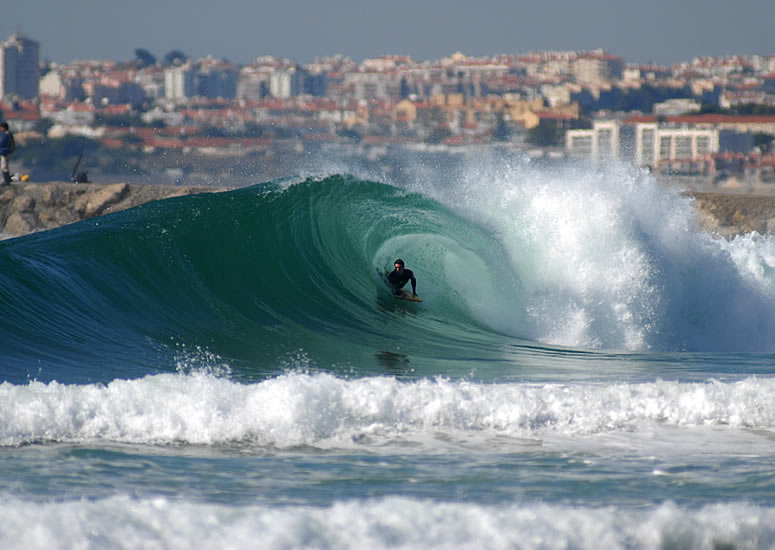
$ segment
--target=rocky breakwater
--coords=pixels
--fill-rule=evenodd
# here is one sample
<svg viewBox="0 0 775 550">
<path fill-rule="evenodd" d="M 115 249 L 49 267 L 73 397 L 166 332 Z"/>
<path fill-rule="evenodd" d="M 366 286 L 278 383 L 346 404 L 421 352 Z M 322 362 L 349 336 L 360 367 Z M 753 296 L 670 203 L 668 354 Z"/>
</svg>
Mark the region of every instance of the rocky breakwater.
<svg viewBox="0 0 775 550">
<path fill-rule="evenodd" d="M 125 183 L 107 184 L 38 183 L 32 184 L 13 184 L 9 186 L 0 187 L 0 231 L 6 238 L 13 237 L 48 229 L 122 210 L 160 199 L 197 193 L 222 191 L 226 188 L 212 187 L 188 187 L 142 184 L 129 184 Z"/>
<path fill-rule="evenodd" d="M 166 198 L 198 193 L 225 191 L 223 187 L 201 187 L 119 183 L 112 184 L 29 183 L 0 187 L 0 233 L 7 238 L 49 229 L 133 207 L 145 203 Z M 707 230 L 724 238 L 754 231 L 764 234 L 775 234 L 775 196 L 743 194 L 693 192 L 692 196 L 698 209 L 700 223 Z"/>
<path fill-rule="evenodd" d="M 756 232 L 763 234 L 775 235 L 775 195 L 766 195 L 696 192 L 691 194 L 695 201 L 701 225 L 709 232 L 728 238 L 741 234 Z"/>
</svg>

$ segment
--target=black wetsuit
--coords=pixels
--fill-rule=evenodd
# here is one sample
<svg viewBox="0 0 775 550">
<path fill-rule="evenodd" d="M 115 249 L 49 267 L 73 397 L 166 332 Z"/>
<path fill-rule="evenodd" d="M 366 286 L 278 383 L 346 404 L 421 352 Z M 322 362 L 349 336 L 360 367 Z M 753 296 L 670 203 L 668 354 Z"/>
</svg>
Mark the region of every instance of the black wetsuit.
<svg viewBox="0 0 775 550">
<path fill-rule="evenodd" d="M 416 280 L 412 271 L 408 269 L 403 269 L 400 275 L 395 269 L 389 273 L 387 278 L 392 290 L 393 294 L 399 295 L 402 288 L 411 280 L 412 291 L 413 295 L 416 295 Z"/>
</svg>

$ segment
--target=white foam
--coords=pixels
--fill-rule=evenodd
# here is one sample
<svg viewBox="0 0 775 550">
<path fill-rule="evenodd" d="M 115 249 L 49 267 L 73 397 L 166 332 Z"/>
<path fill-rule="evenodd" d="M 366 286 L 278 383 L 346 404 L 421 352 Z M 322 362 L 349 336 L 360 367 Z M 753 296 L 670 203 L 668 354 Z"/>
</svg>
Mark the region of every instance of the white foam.
<svg viewBox="0 0 775 550">
<path fill-rule="evenodd" d="M 441 439 L 467 439 L 484 445 L 493 437 L 540 438 L 546 442 L 608 434 L 653 434 L 654 430 L 679 429 L 684 440 L 691 434 L 706 440 L 708 427 L 716 430 L 712 438 L 724 441 L 724 431 L 736 438 L 756 430 L 769 431 L 775 428 L 775 408 L 771 399 L 775 392 L 775 379 L 750 378 L 734 383 L 683 383 L 660 381 L 651 383 L 578 385 L 488 384 L 440 379 L 403 382 L 386 376 L 349 380 L 325 374 L 291 374 L 248 385 L 204 374 L 162 374 L 135 380 L 116 380 L 106 385 L 70 385 L 34 382 L 27 385 L 0 384 L 0 444 L 10 446 L 43 441 L 81 442 L 98 441 L 150 444 L 185 443 L 211 445 L 246 442 L 253 445 L 287 448 L 299 445 L 340 448 L 373 443 L 383 444 L 396 438 L 420 441 L 425 449 L 439 449 Z"/>
<path fill-rule="evenodd" d="M 466 173 L 444 183 L 425 181 L 417 188 L 458 209 L 474 222 L 490 228 L 499 237 L 509 257 L 520 300 L 502 300 L 503 307 L 512 309 L 517 302 L 525 311 L 501 311 L 494 317 L 515 319 L 507 332 L 546 343 L 576 347 L 638 350 L 775 351 L 775 247 L 774 239 L 762 236 L 741 238 L 728 242 L 701 231 L 692 200 L 657 184 L 650 174 L 615 164 L 596 169 L 580 166 L 552 170 L 525 165 L 508 166 L 485 157 L 480 163 L 471 163 Z"/>
<path fill-rule="evenodd" d="M 174 501 L 163 498 L 149 499 L 113 497 L 101 500 L 35 503 L 16 500 L 0 500 L 3 528 L 0 532 L 0 547 L 9 550 L 92 548 L 249 548 L 282 549 L 308 548 L 329 549 L 468 549 L 493 548 L 552 549 L 556 548 L 601 549 L 718 548 L 771 548 L 775 543 L 775 510 L 741 503 L 714 504 L 693 511 L 670 503 L 643 509 L 591 508 L 521 503 L 487 506 L 472 504 L 427 501 L 398 497 L 375 500 L 339 502 L 327 507 L 286 506 L 278 509 L 261 506 L 238 507 Z"/>
</svg>

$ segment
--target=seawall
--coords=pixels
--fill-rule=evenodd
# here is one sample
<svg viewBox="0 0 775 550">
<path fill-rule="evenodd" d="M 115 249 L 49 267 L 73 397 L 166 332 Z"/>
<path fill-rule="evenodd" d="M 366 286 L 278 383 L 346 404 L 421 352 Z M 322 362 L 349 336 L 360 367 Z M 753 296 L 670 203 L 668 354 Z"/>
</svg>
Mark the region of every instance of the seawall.
<svg viewBox="0 0 775 550">
<path fill-rule="evenodd" d="M 171 197 L 207 192 L 218 192 L 228 190 L 223 187 L 202 187 L 120 183 L 112 184 L 79 184 L 54 182 L 42 183 L 15 184 L 0 188 L 0 231 L 5 238 L 56 228 L 60 226 L 137 206 L 144 203 Z M 775 196 L 742 194 L 693 192 L 700 214 L 700 221 L 707 229 L 724 237 L 754 231 L 764 234 L 775 234 Z"/>
</svg>

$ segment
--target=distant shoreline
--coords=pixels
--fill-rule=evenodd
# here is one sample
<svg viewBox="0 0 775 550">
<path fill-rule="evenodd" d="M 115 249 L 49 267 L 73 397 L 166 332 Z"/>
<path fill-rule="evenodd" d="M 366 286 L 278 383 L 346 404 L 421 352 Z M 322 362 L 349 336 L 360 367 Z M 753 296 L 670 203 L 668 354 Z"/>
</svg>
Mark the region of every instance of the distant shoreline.
<svg viewBox="0 0 775 550">
<path fill-rule="evenodd" d="M 101 184 L 97 183 L 79 184 L 60 182 L 42 183 L 15 183 L 7 187 L 0 187 L 0 231 L 4 238 L 16 237 L 39 231 L 43 231 L 162 199 L 193 194 L 225 191 L 232 188 L 211 186 L 178 186 L 172 185 L 121 183 Z M 728 237 L 753 231 L 765 234 L 775 234 L 775 193 L 761 194 L 754 189 L 744 190 L 740 188 L 716 189 L 709 191 L 690 190 L 686 194 L 695 198 L 700 215 L 700 223 L 706 230 L 724 237 Z"/>
</svg>

